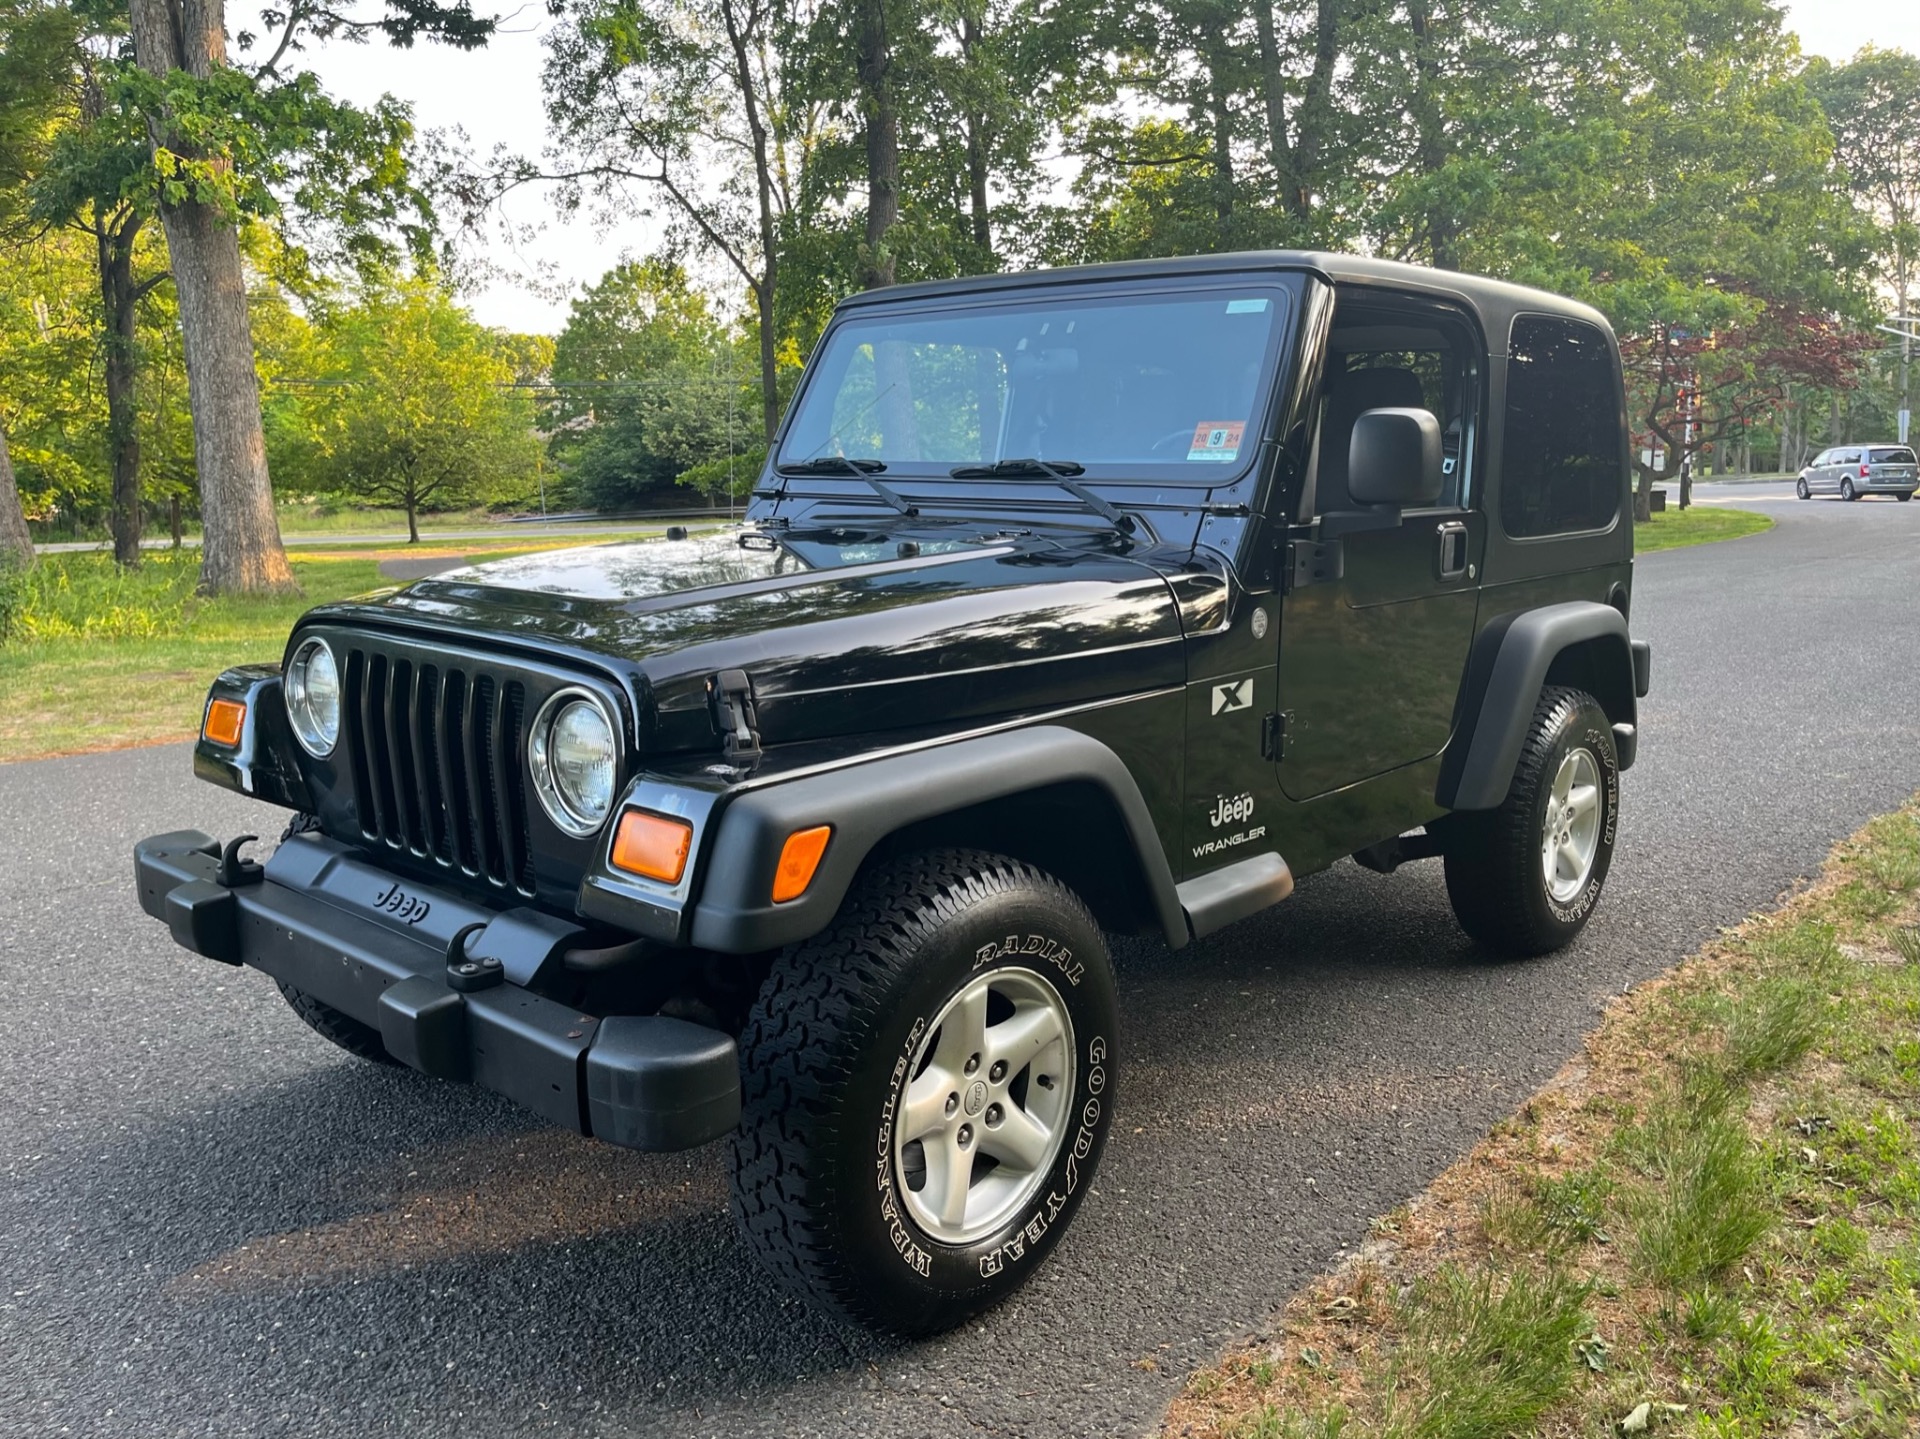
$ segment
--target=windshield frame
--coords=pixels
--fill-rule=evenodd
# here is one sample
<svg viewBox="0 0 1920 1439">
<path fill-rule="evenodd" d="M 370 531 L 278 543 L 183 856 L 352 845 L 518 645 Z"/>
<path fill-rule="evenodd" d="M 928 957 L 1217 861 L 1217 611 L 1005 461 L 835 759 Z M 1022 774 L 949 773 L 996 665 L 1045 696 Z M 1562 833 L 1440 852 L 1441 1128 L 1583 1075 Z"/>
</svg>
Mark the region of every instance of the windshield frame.
<svg viewBox="0 0 1920 1439">
<path fill-rule="evenodd" d="M 1222 293 L 1232 298 L 1266 298 L 1274 309 L 1252 407 L 1246 423 L 1247 438 L 1234 462 L 1144 462 L 1088 461 L 1080 456 L 1045 457 L 1052 463 L 1081 462 L 1087 468 L 1075 477 L 1086 484 L 1213 490 L 1243 483 L 1264 452 L 1279 401 L 1281 373 L 1293 356 L 1300 270 L 1277 267 L 1122 280 L 1084 281 L 1051 280 L 1041 271 L 1030 285 L 998 286 L 976 292 L 959 291 L 844 306 L 836 313 L 814 347 L 768 454 L 762 482 L 782 493 L 795 476 L 780 473 L 780 467 L 805 463 L 809 456 L 786 453 L 796 422 L 813 388 L 821 382 L 830 348 L 844 329 L 886 319 L 1038 307 L 1069 302 L 1191 300 Z M 972 487 L 994 484 L 1052 486 L 1047 476 L 954 477 L 954 463 L 941 461 L 899 461 L 884 457 L 850 456 L 854 459 L 881 458 L 890 481 L 908 483 L 917 494 L 930 484 Z M 1001 459 L 1032 458 L 1012 454 Z M 839 476 L 807 476 L 837 480 Z"/>
</svg>

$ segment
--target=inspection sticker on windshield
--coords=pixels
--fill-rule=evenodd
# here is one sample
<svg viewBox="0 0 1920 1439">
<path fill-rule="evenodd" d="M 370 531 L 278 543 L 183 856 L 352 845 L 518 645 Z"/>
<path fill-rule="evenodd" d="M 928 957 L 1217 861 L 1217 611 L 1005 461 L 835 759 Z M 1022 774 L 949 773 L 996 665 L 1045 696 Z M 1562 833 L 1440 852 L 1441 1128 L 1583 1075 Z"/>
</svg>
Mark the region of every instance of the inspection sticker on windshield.
<svg viewBox="0 0 1920 1439">
<path fill-rule="evenodd" d="M 1203 421 L 1196 426 L 1187 460 L 1194 461 L 1230 462 L 1236 460 L 1244 429 L 1244 422 Z"/>
</svg>

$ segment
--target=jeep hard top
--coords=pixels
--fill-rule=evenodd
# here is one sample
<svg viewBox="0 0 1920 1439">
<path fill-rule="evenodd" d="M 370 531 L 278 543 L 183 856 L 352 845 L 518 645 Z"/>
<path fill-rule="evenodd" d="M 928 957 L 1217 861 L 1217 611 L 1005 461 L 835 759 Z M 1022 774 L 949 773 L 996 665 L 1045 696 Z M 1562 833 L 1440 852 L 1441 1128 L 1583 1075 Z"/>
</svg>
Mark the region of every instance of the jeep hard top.
<svg viewBox="0 0 1920 1439">
<path fill-rule="evenodd" d="M 844 301 L 814 351 L 739 529 L 506 559 L 310 611 L 292 631 L 282 665 L 229 670 L 212 686 L 194 765 L 202 777 L 293 813 L 265 866 L 197 831 L 153 837 L 136 848 L 140 900 L 191 951 L 266 972 L 312 1028 L 357 1055 L 488 1087 L 583 1135 L 648 1150 L 726 1140 L 736 1213 L 747 1243 L 776 1271 L 834 1311 L 903 1332 L 949 1327 L 1023 1283 L 1086 1199 L 1127 1057 L 1105 934 L 1149 933 L 1178 948 L 1286 899 L 1296 881 L 1349 855 L 1378 870 L 1436 856 L 1462 926 L 1493 952 L 1538 955 L 1576 937 L 1603 891 L 1649 654 L 1627 631 L 1633 568 L 1626 427 L 1617 344 L 1600 314 L 1558 297 L 1482 279 L 1330 254 L 1257 252 L 902 286 Z"/>
</svg>

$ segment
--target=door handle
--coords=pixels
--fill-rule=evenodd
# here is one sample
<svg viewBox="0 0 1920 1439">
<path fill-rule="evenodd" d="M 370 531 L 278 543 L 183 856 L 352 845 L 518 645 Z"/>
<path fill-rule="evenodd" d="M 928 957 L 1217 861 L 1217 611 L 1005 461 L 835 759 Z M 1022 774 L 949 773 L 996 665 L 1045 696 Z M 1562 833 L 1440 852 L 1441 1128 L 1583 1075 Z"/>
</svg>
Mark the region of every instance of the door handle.
<svg viewBox="0 0 1920 1439">
<path fill-rule="evenodd" d="M 1466 573 L 1468 566 L 1469 532 L 1466 524 L 1456 521 L 1445 521 L 1437 526 L 1438 548 L 1436 560 L 1436 575 L 1442 581 L 1458 579 Z"/>
</svg>

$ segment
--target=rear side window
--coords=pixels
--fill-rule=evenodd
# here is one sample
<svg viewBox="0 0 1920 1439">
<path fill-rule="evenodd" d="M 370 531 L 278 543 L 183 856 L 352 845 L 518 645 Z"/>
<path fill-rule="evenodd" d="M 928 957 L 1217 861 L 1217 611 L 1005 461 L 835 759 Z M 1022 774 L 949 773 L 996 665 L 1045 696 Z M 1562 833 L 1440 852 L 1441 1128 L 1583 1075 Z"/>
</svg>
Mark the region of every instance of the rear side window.
<svg viewBox="0 0 1920 1439">
<path fill-rule="evenodd" d="M 1911 465 L 1916 464 L 1916 456 L 1914 450 L 1907 448 L 1874 449 L 1870 453 L 1870 463 L 1879 464 L 1898 464 Z"/>
<path fill-rule="evenodd" d="M 1604 333 L 1588 323 L 1553 317 L 1523 315 L 1514 321 L 1509 348 L 1500 507 L 1503 527 L 1509 535 L 1525 538 L 1606 528 L 1617 516 L 1624 491 L 1625 458 L 1614 367 Z"/>
</svg>

